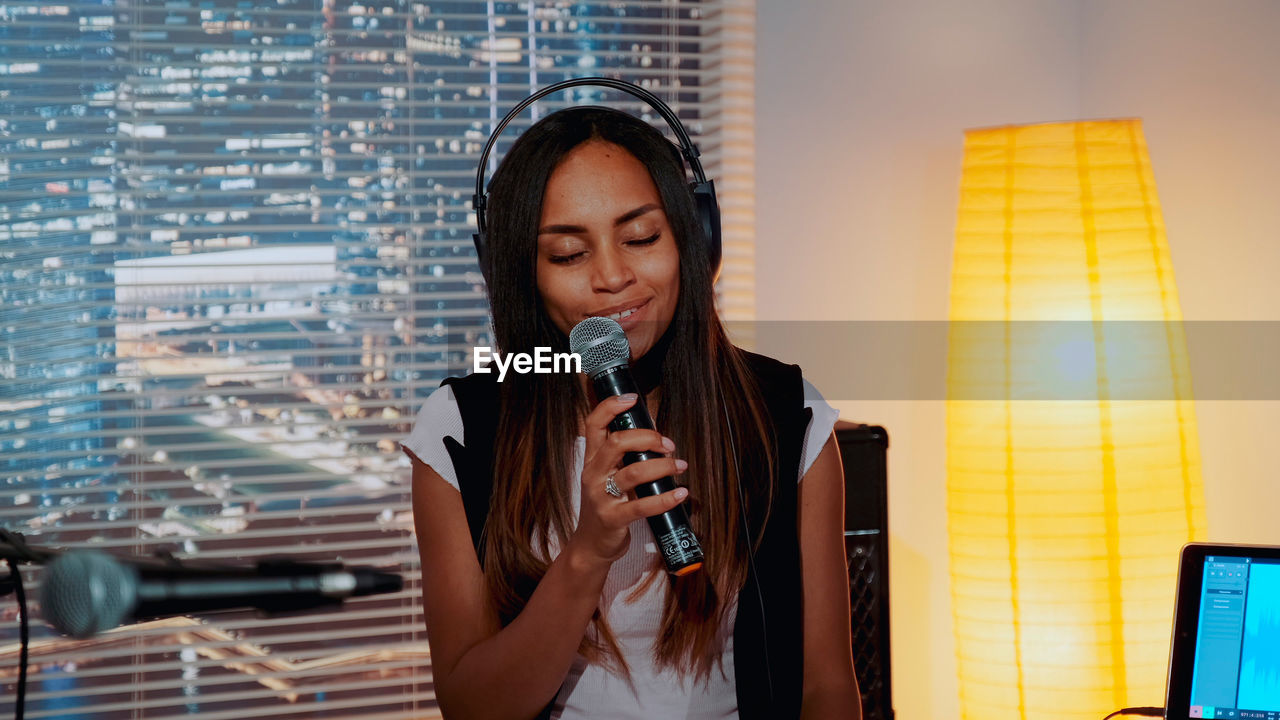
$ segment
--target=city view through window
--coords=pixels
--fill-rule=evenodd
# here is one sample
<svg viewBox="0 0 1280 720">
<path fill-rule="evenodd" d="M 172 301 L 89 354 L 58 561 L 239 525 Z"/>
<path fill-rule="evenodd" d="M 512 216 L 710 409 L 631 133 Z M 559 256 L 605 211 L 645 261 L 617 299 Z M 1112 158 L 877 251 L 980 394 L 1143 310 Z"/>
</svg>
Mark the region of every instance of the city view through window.
<svg viewBox="0 0 1280 720">
<path fill-rule="evenodd" d="M 408 462 L 399 447 L 421 402 L 446 375 L 466 373 L 472 346 L 488 344 L 486 299 L 474 257 L 470 200 L 478 153 L 497 119 L 532 90 L 573 76 L 604 75 L 638 82 L 672 104 L 702 147 L 709 174 L 720 172 L 724 110 L 721 90 L 730 2 L 429 2 L 421 0 L 0 0 L 0 527 L 22 532 L 34 546 L 99 548 L 121 554 L 248 562 L 269 555 L 377 566 L 404 575 L 404 592 L 349 602 L 340 610 L 277 618 L 240 613 L 207 620 L 163 619 L 80 642 L 61 637 L 33 618 L 28 718 L 424 717 L 435 709 L 409 510 Z M 570 103 L 610 104 L 661 121 L 635 100 L 596 88 L 582 88 L 548 100 L 512 125 L 497 149 L 498 156 L 533 118 Z M 12 712 L 18 663 L 17 606 L 0 597 L 0 715 Z M 716 180 L 729 188 L 726 218 L 735 222 L 734 181 Z M 41 574 L 30 570 L 27 595 L 35 597 Z"/>
</svg>

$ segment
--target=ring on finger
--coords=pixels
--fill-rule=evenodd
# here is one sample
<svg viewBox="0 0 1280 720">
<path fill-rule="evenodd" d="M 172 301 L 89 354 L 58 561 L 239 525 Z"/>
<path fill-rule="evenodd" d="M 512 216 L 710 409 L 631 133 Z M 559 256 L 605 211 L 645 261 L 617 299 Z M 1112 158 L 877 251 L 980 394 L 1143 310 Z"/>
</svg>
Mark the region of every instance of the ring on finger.
<svg viewBox="0 0 1280 720">
<path fill-rule="evenodd" d="M 623 498 L 624 494 L 617 485 L 614 478 L 614 474 L 610 474 L 606 479 L 605 484 L 605 489 L 608 494 L 616 498 Z"/>
</svg>

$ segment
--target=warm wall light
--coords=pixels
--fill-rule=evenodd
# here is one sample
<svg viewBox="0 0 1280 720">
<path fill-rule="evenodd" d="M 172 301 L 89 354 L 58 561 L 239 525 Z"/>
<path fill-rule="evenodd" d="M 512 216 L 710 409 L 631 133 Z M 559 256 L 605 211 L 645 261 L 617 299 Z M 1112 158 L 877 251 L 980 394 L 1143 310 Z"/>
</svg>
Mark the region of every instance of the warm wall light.
<svg viewBox="0 0 1280 720">
<path fill-rule="evenodd" d="M 948 506 L 954 612 L 963 717 L 978 720 L 1017 718 L 1094 720 L 1122 706 L 1162 704 L 1178 547 L 1203 533 L 1203 490 L 1185 341 L 1166 237 L 1140 120 L 1011 126 L 967 132 L 950 304 L 947 431 Z"/>
</svg>

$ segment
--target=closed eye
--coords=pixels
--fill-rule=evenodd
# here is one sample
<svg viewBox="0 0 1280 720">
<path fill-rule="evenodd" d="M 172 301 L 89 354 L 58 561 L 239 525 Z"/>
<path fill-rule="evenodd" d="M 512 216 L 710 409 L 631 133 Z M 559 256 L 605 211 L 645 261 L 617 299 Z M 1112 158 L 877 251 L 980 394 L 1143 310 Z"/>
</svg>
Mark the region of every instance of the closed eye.
<svg viewBox="0 0 1280 720">
<path fill-rule="evenodd" d="M 645 246 L 654 244 L 661 236 L 660 232 L 646 238 L 630 241 L 626 244 L 636 246 Z"/>
<path fill-rule="evenodd" d="M 554 264 L 566 264 L 575 260 L 584 254 L 584 252 L 580 251 L 566 255 L 552 255 L 548 256 L 548 261 Z"/>
</svg>

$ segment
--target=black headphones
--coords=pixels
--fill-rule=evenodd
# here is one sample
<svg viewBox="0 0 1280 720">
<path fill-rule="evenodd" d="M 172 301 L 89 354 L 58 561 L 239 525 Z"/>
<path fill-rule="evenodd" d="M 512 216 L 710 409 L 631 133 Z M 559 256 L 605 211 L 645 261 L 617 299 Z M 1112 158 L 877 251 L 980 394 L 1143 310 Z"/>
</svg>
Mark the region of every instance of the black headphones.
<svg viewBox="0 0 1280 720">
<path fill-rule="evenodd" d="M 478 230 L 473 236 L 480 267 L 487 283 L 490 279 L 486 262 L 488 248 L 487 244 L 485 216 L 488 198 L 484 190 L 485 167 L 489 156 L 499 136 L 510 122 L 534 102 L 550 94 L 573 87 L 584 86 L 597 86 L 621 91 L 642 100 L 660 114 L 679 140 L 680 152 L 686 160 L 695 180 L 689 185 L 696 204 L 713 278 L 719 274 L 722 256 L 720 214 L 713 183 L 707 179 L 698 158 L 699 152 L 673 111 L 654 94 L 634 84 L 619 80 L 601 77 L 587 77 L 571 79 L 550 85 L 524 99 L 501 120 L 485 145 L 477 169 L 473 207 L 476 213 Z"/>
</svg>

